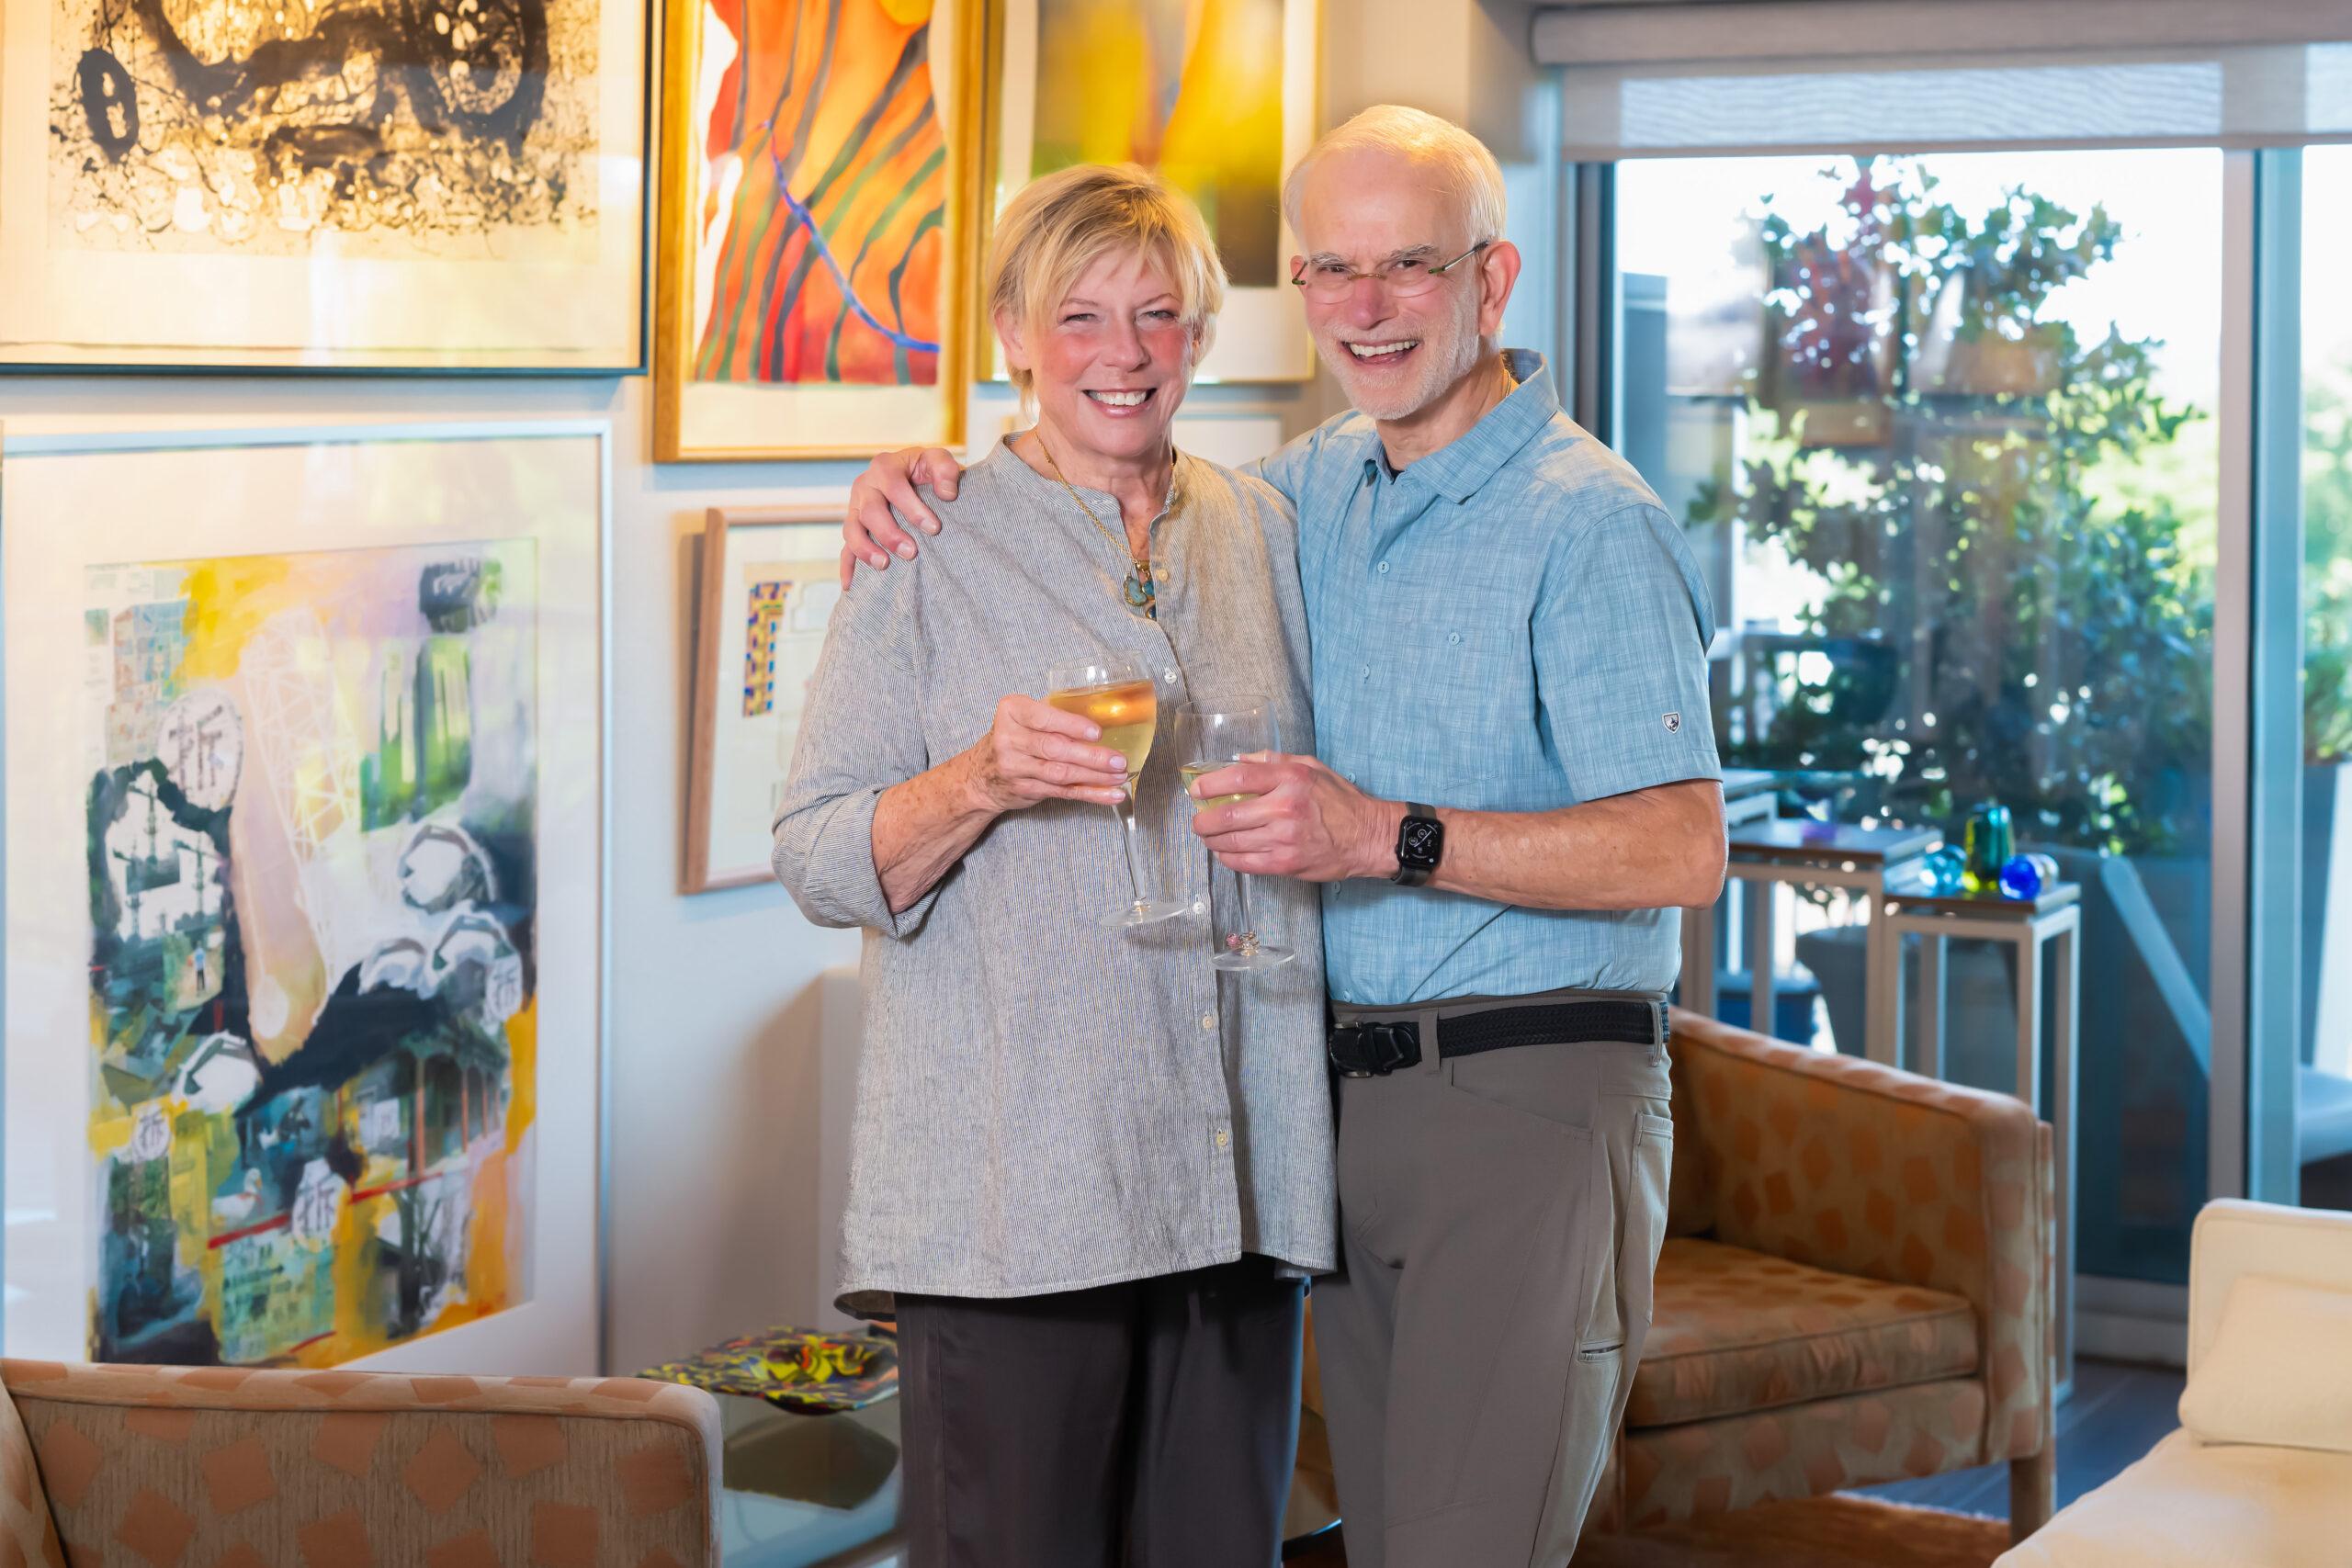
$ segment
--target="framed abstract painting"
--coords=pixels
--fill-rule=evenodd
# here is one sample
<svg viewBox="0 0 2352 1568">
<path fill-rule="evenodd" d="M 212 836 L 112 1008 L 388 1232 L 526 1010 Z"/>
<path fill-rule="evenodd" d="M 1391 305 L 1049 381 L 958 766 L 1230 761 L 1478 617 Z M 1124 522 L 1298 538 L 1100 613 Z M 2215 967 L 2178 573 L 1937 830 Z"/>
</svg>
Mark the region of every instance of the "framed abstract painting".
<svg viewBox="0 0 2352 1568">
<path fill-rule="evenodd" d="M 43 1359 L 557 1372 L 593 1371 L 599 1347 L 597 1187 L 603 1048 L 607 427 L 582 424 L 7 436 L 0 459 L 0 593 L 6 611 L 6 1352 Z"/>
<path fill-rule="evenodd" d="M 0 0 L 0 367 L 613 373 L 643 368 L 647 0 L 352 0 L 271 6 L 232 0 Z"/>
<path fill-rule="evenodd" d="M 990 9 L 989 79 L 1000 83 L 988 152 L 989 215 L 1035 176 L 1078 163 L 1136 163 L 1158 170 L 1199 203 L 1226 265 L 1229 288 L 1215 345 L 1198 372 L 1202 381 L 1266 382 L 1305 380 L 1313 376 L 1314 348 L 1285 267 L 1295 246 L 1281 209 L 1281 180 L 1316 134 L 1319 0 L 1005 0 Z M 1001 379 L 1001 356 L 982 322 L 983 360 Z"/>
<path fill-rule="evenodd" d="M 769 881 L 772 824 L 832 607 L 838 600 L 839 510 L 838 506 L 709 510 L 701 546 L 701 570 L 683 891 L 691 894 Z"/>
<path fill-rule="evenodd" d="M 667 0 L 655 363 L 656 460 L 859 457 L 909 443 L 960 445 L 971 337 L 971 237 L 976 195 L 980 0 Z"/>
</svg>

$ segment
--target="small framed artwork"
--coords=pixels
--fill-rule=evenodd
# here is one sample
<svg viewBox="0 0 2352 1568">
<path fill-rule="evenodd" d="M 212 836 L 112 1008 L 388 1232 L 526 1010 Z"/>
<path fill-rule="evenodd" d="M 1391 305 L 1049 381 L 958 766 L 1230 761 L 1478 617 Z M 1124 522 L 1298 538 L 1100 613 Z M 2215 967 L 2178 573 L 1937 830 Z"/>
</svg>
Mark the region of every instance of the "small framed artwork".
<svg viewBox="0 0 2352 1568">
<path fill-rule="evenodd" d="M 991 217 L 1033 178 L 1078 163 L 1136 163 L 1158 170 L 1199 204 L 1226 265 L 1229 288 L 1215 345 L 1199 368 L 1202 381 L 1269 382 L 1308 380 L 1314 372 L 1314 347 L 1285 265 L 1296 247 L 1280 206 L 1283 177 L 1313 141 L 1317 112 L 1319 0 L 1231 0 L 1204 6 L 1192 0 L 1007 0 L 990 8 L 990 79 L 999 83 L 988 152 L 987 213 Z M 991 327 L 979 322 L 982 359 L 995 379 L 1004 375 Z"/>
<path fill-rule="evenodd" d="M 0 598 L 5 598 L 6 767 L 6 1353 L 41 1359 L 559 1373 L 593 1368 L 598 1353 L 597 1122 L 604 1100 L 605 624 L 609 429 L 603 423 L 9 435 L 0 477 Z"/>
<path fill-rule="evenodd" d="M 648 0 L 351 0 L 274 6 L 240 0 L 0 0 L 0 367 L 352 371 L 635 372 L 644 367 Z"/>
<path fill-rule="evenodd" d="M 839 509 L 835 506 L 709 510 L 703 536 L 683 891 L 691 894 L 769 881 L 773 820 L 832 607 L 838 601 Z"/>
<path fill-rule="evenodd" d="M 656 460 L 858 457 L 907 444 L 960 446 L 968 378 L 973 216 L 976 211 L 981 0 L 667 0 L 656 316 L 654 437 Z"/>
</svg>

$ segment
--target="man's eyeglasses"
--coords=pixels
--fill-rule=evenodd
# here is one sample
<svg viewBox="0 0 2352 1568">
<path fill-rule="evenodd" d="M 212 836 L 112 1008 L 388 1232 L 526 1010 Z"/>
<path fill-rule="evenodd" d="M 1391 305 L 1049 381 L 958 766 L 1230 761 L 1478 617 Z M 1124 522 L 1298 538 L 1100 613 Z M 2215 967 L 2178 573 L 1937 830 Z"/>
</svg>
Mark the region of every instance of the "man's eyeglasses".
<svg viewBox="0 0 2352 1568">
<path fill-rule="evenodd" d="M 1290 280 L 1317 302 L 1335 303 L 1347 299 L 1359 280 L 1370 278 L 1392 298 L 1408 299 L 1431 292 L 1443 276 L 1496 243 L 1484 239 L 1451 260 L 1433 265 L 1415 257 L 1396 257 L 1381 263 L 1369 271 L 1360 271 L 1338 260 L 1307 261 Z"/>
</svg>

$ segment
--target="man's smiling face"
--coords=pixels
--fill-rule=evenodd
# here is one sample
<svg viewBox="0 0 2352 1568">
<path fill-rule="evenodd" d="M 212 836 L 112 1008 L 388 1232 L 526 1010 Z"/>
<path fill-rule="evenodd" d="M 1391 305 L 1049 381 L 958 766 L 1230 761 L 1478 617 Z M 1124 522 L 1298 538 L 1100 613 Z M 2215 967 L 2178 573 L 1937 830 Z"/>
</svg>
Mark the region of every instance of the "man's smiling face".
<svg viewBox="0 0 2352 1568">
<path fill-rule="evenodd" d="M 1402 299 L 1375 280 L 1352 282 L 1339 299 L 1318 299 L 1313 288 L 1305 290 L 1304 306 L 1319 351 L 1356 408 L 1378 420 L 1404 420 L 1430 403 L 1476 366 L 1482 355 L 1480 258 L 1472 257 L 1449 269 L 1428 293 Z M 1362 148 L 1330 157 L 1314 167 L 1300 196 L 1298 228 L 1306 254 L 1292 264 L 1311 281 L 1319 268 L 1336 276 L 1339 267 L 1365 273 L 1395 261 L 1430 267 L 1446 264 L 1490 235 L 1469 233 L 1465 201 L 1424 166 L 1392 152 Z"/>
</svg>

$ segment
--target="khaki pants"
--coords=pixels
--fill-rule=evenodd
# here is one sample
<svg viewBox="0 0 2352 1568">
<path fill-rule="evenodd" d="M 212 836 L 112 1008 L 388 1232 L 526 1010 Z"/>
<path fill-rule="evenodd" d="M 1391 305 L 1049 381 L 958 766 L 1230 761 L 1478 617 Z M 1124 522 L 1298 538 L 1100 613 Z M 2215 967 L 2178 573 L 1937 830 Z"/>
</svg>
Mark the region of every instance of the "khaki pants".
<svg viewBox="0 0 2352 1568">
<path fill-rule="evenodd" d="M 1651 1314 L 1652 1278 L 1666 1224 L 1672 1134 L 1666 1044 L 1554 1042 L 1440 1060 L 1434 1019 L 1527 998 L 1425 1008 L 1338 1009 L 1341 1021 L 1419 1020 L 1424 1060 L 1387 1077 L 1340 1080 L 1338 1145 L 1344 1272 L 1314 1289 L 1317 1337 L 1350 1568 L 1547 1568 L 1568 1562 L 1623 1413 Z"/>
</svg>

